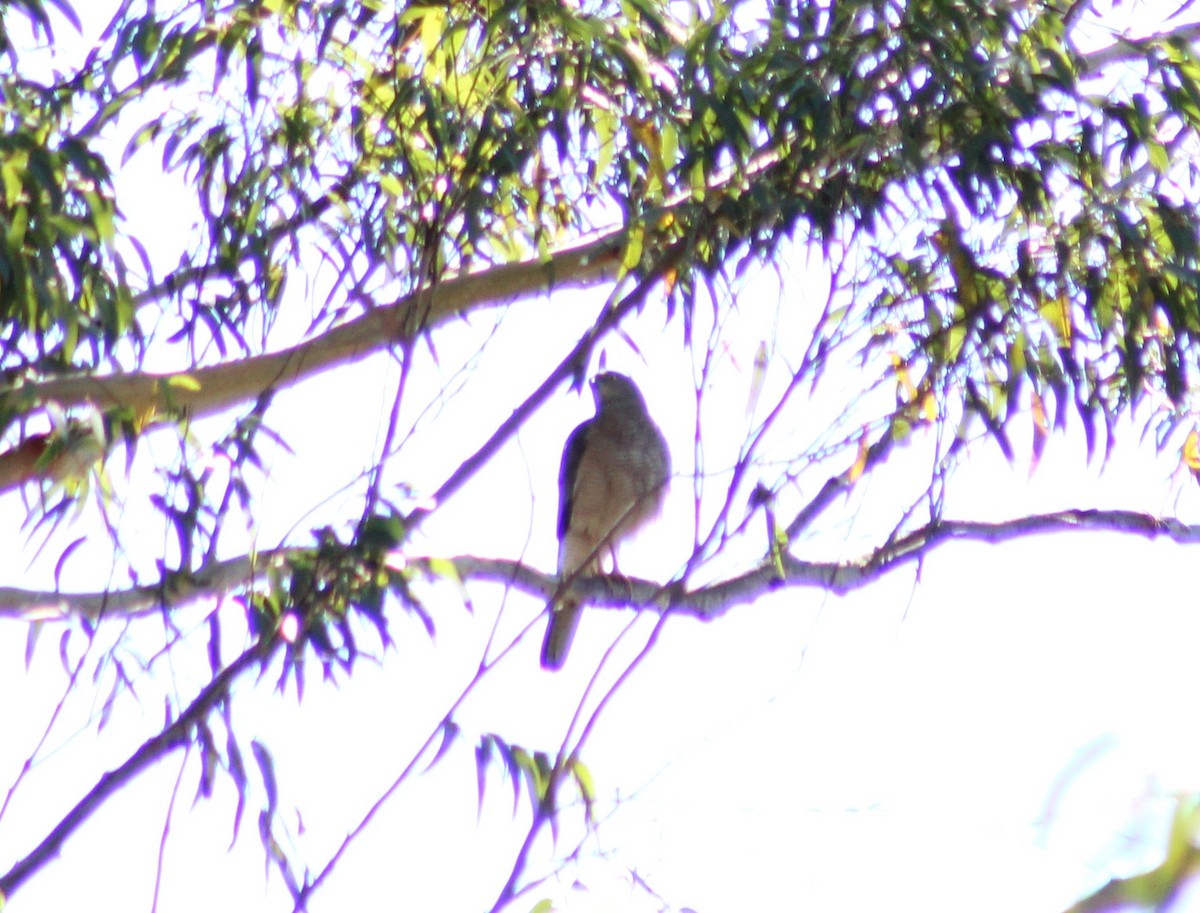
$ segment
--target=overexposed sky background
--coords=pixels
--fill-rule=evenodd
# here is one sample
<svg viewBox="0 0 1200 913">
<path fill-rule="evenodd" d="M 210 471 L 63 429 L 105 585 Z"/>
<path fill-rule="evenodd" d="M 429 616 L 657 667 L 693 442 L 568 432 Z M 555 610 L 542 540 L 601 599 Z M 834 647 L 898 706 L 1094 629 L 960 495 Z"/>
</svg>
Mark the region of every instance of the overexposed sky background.
<svg viewBox="0 0 1200 913">
<path fill-rule="evenodd" d="M 1200 790 L 1200 739 L 1192 725 L 1200 622 L 1195 605 L 1195 550 L 1129 536 L 1079 533 L 997 545 L 955 544 L 936 550 L 924 563 L 843 598 L 805 589 L 778 593 L 708 624 L 676 618 L 604 716 L 584 755 L 599 788 L 602 825 L 564 879 L 515 902 L 517 911 L 549 896 L 570 912 L 659 909 L 630 872 L 671 905 L 707 913 L 753 909 L 1060 910 L 1115 875 L 1130 874 L 1160 861 L 1176 793 Z M 313 669 L 303 701 L 273 692 L 273 679 L 241 682 L 233 707 L 239 731 L 268 745 L 276 759 L 283 819 L 305 858 L 319 867 L 394 778 L 471 677 L 493 629 L 515 637 L 541 607 L 482 587 L 468 613 L 447 583 L 428 600 L 439 631 L 431 644 L 416 620 L 393 611 L 395 648 L 329 687 Z M 494 773 L 479 812 L 472 743 L 488 731 L 530 748 L 556 749 L 599 657 L 633 617 L 628 612 L 587 612 L 566 670 L 553 676 L 537 668 L 541 621 L 456 716 L 464 737 L 444 762 L 399 790 L 314 899 L 311 910 L 488 909 L 506 876 L 528 820 L 524 805 L 513 818 L 510 786 Z M 220 776 L 213 799 L 193 804 L 199 765 L 175 756 L 116 796 L 8 906 L 14 912 L 87 907 L 98 910 L 150 909 L 169 804 L 158 910 L 291 909 L 276 872 L 265 876 L 256 823 L 262 791 L 252 792 L 238 841 L 229 848 L 235 793 Z M 0 715 L 0 802 L 30 756 L 35 759 L 0 823 L 0 869 L 24 855 L 95 782 L 161 726 L 164 695 L 186 701 L 206 674 L 203 604 L 174 617 L 199 646 L 136 676 L 97 738 L 95 724 L 113 678 L 110 666 L 93 682 L 90 661 L 40 748 L 36 748 L 68 686 L 58 649 L 67 628 L 66 657 L 78 662 L 86 640 L 77 625 L 47 624 L 26 670 L 27 624 L 0 620 Z M 446 386 L 500 322 L 473 376 L 422 429 L 393 471 L 425 496 L 549 371 L 601 304 L 604 290 L 526 302 L 437 333 L 437 358 L 420 351 L 415 378 L 426 392 Z M 397 373 L 393 359 L 380 356 L 281 393 L 269 416 L 295 453 L 276 452 L 266 466 L 258 523 L 246 536 L 265 549 L 295 531 L 355 514 L 357 500 L 339 488 L 373 463 Z M 949 490 L 947 517 L 998 519 L 1069 507 L 1126 507 L 1200 523 L 1200 489 L 1129 424 L 1107 467 L 1087 466 L 1078 422 L 1052 439 L 1036 471 L 1006 464 L 994 447 L 979 447 Z M 563 439 L 592 406 L 565 391 L 422 529 L 421 551 L 519 557 L 544 570 L 553 567 L 557 469 Z M 691 550 L 694 391 L 678 319 L 666 327 L 653 304 L 624 327 L 639 351 L 613 337 L 605 348 L 606 366 L 635 376 L 672 444 L 678 473 L 663 520 L 622 553 L 623 571 L 668 580 Z M 754 304 L 731 329 L 719 385 L 705 394 L 706 463 L 715 483 L 744 431 L 754 349 L 778 328 L 767 300 L 794 309 L 821 302 L 824 281 L 799 250 L 785 247 L 782 291 L 768 268 L 737 291 Z M 118 200 L 159 264 L 172 264 L 187 242 L 193 201 L 144 151 L 118 180 Z M 864 483 L 862 519 L 797 548 L 803 555 L 858 555 L 876 541 L 871 509 L 927 468 L 919 440 Z M 111 459 L 130 545 L 161 556 L 163 533 L 144 504 L 148 468 L 174 446 L 163 432 L 124 479 L 123 455 Z M 30 562 L 20 497 L 0 501 L 13 520 L 1 533 L 0 585 L 53 588 L 55 548 Z M 65 564 L 64 589 L 104 587 L 113 564 L 106 537 L 97 534 Z M 154 620 L 101 626 L 92 655 L 121 638 L 125 657 L 155 651 L 163 626 Z M 59 27 L 61 61 L 89 47 L 109 4 L 92 4 L 82 39 Z M 293 288 L 275 340 L 280 346 L 307 318 L 307 298 Z M 828 394 L 798 421 L 796 434 L 818 435 L 840 403 Z M 653 625 L 643 617 L 626 645 L 630 656 Z M 559 835 L 559 852 L 581 837 L 568 824 Z M 88 530 L 89 514 L 61 542 Z M 1193 891 L 1177 908 L 1200 908 Z M 552 852 L 547 838 L 532 873 Z"/>
</svg>

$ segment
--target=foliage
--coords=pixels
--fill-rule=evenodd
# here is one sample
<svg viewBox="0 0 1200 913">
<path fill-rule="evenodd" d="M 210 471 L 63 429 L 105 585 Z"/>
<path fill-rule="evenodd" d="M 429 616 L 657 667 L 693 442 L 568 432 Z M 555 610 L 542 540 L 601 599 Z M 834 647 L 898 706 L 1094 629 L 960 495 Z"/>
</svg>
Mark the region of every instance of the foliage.
<svg viewBox="0 0 1200 913">
<path fill-rule="evenodd" d="M 0 4 L 0 490 L 26 497 L 29 554 L 50 547 L 57 590 L 81 592 L 68 610 L 97 626 L 210 598 L 207 682 L 191 700 L 169 700 L 167 730 L 142 746 L 148 757 L 192 745 L 200 749 L 205 794 L 222 769 L 249 796 L 247 742 L 270 800 L 259 823 L 298 908 L 319 887 L 347 844 L 315 876 L 289 859 L 276 830 L 277 791 L 270 750 L 238 733 L 229 716 L 234 675 L 276 664 L 282 691 L 315 662 L 330 681 L 356 674 L 359 661 L 392 648 L 398 616 L 434 634 L 425 592 L 455 589 L 467 607 L 497 579 L 546 598 L 557 583 L 514 560 L 499 568 L 452 551 L 423 557 L 420 532 L 636 314 L 651 311 L 676 332 L 692 364 L 696 399 L 695 543 L 669 586 L 595 598 L 652 609 L 666 605 L 709 617 L 778 586 L 863 584 L 956 534 L 943 522 L 943 494 L 969 447 L 996 444 L 1010 461 L 1028 433 L 1035 465 L 1052 430 L 1079 422 L 1090 454 L 1103 458 L 1125 421 L 1144 419 L 1158 446 L 1195 464 L 1193 380 L 1200 368 L 1200 239 L 1194 215 L 1200 65 L 1194 25 L 1097 47 L 1081 47 L 1081 24 L 1102 18 L 1092 5 L 987 0 L 655 4 L 651 0 L 122 2 L 83 59 L 65 67 L 27 51 L 81 29 L 83 12 L 64 0 Z M 400 372 L 375 455 L 308 528 L 255 537 L 272 458 L 290 446 L 271 416 L 277 395 L 325 371 L 383 352 Z M 411 470 L 418 432 L 494 352 L 515 364 L 537 339 L 485 336 L 445 387 L 429 387 L 458 326 L 508 300 L 575 284 L 603 284 L 612 293 L 509 412 L 500 408 L 474 420 L 488 435 L 419 482 Z M 571 781 L 594 826 L 592 775 L 579 759 L 603 705 L 582 716 L 559 750 L 527 749 L 500 733 L 478 733 L 476 758 L 481 805 L 489 768 L 503 769 L 534 821 L 498 906 L 520 896 L 534 838 L 545 824 L 557 827 L 570 806 L 555 797 Z M 930 471 L 893 502 L 878 507 L 885 533 L 864 561 L 804 562 L 804 543 L 905 442 L 926 447 Z M 700 433 L 706 395 L 736 320 L 780 323 L 754 350 L 749 405 L 732 451 Z M 737 297 L 745 279 L 808 249 L 829 287 L 792 306 Z M 182 210 L 159 213 L 191 233 L 167 254 L 155 228 L 126 216 L 137 205 L 139 174 L 162 173 L 188 189 Z M 116 556 L 97 609 L 83 608 L 86 583 L 59 578 L 82 541 L 72 524 L 88 522 Z M 457 740 L 456 710 L 507 651 L 493 652 L 415 756 L 440 761 Z M 802 441 L 793 434 L 797 399 L 831 396 L 836 420 Z M 11 896 L 68 834 L 46 841 L 0 887 Z M 165 533 L 155 549 L 139 544 L 133 503 Z M 221 645 L 236 638 L 252 646 L 230 665 Z M 1135 528 L 1140 520 L 1094 515 L 1095 524 Z M 1194 530 L 1151 526 L 1191 542 Z M 762 514 L 768 535 L 757 537 L 749 518 Z"/>
</svg>

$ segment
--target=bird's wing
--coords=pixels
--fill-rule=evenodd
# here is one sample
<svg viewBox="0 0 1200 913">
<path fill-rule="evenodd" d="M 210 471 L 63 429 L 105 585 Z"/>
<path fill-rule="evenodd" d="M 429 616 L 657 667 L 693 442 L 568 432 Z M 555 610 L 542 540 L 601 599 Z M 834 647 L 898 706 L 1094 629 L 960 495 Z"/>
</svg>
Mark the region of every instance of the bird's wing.
<svg viewBox="0 0 1200 913">
<path fill-rule="evenodd" d="M 570 525 L 573 506 L 574 492 L 580 464 L 586 449 L 588 432 L 593 423 L 592 419 L 579 425 L 569 437 L 564 447 L 559 476 L 559 492 L 560 496 L 559 509 L 558 534 L 560 541 L 566 536 Z"/>
</svg>

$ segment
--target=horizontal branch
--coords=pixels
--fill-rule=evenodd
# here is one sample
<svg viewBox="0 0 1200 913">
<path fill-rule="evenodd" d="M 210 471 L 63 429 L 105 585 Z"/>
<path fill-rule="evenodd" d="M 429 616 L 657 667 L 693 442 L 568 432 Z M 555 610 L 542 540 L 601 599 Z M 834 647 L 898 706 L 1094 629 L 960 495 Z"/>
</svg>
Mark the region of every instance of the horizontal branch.
<svg viewBox="0 0 1200 913">
<path fill-rule="evenodd" d="M 230 592 L 250 586 L 272 567 L 282 567 L 291 553 L 298 553 L 301 549 L 279 549 L 212 563 L 208 568 L 191 575 L 175 574 L 155 584 L 103 592 L 71 593 L 36 591 L 12 587 L 0 587 L 0 617 L 31 621 L 57 621 L 75 617 L 98 621 L 106 617 L 130 618 L 178 608 L 208 599 L 219 599 Z"/>
<path fill-rule="evenodd" d="M 788 555 L 784 555 L 782 580 L 774 567 L 764 566 L 746 575 L 703 589 L 703 603 L 694 605 L 692 613 L 713 617 L 736 604 L 749 601 L 763 592 L 762 586 L 817 586 L 839 594 L 858 589 L 907 564 L 921 559 L 942 545 L 954 541 L 975 541 L 997 544 L 1030 536 L 1066 532 L 1103 532 L 1139 535 L 1150 539 L 1161 538 L 1183 544 L 1200 544 L 1200 526 L 1140 512 L 1121 510 L 1073 509 L 995 522 L 937 519 L 856 560 L 840 563 L 805 562 Z"/>
<path fill-rule="evenodd" d="M 1149 538 L 1165 538 L 1181 544 L 1200 544 L 1200 526 L 1188 524 L 1178 520 L 1129 510 L 1072 509 L 997 522 L 950 520 L 935 521 L 903 537 L 879 552 L 890 563 L 904 559 L 912 549 L 923 550 L 942 541 L 953 539 L 998 543 L 1031 534 L 1080 531 L 1093 531 L 1137 534 Z"/>
<path fill-rule="evenodd" d="M 1165 539 L 1182 544 L 1200 544 L 1200 526 L 1135 511 L 1078 509 L 1033 515 L 1000 522 L 937 520 L 898 538 L 857 559 L 844 562 L 813 562 L 785 554 L 778 566 L 768 560 L 741 575 L 691 590 L 677 583 L 665 585 L 642 579 L 608 576 L 581 579 L 572 584 L 572 592 L 593 606 L 677 613 L 707 621 L 782 587 L 815 587 L 841 595 L 860 588 L 952 541 L 975 541 L 996 544 L 1033 535 L 1067 532 L 1110 532 Z M 0 616 L 25 620 L 62 620 L 74 615 L 96 620 L 105 617 L 131 617 L 183 606 L 207 598 L 216 599 L 251 584 L 269 568 L 285 568 L 289 556 L 310 550 L 280 549 L 250 557 L 244 556 L 217 563 L 191 576 L 174 575 L 167 583 L 107 593 L 67 594 L 0 588 Z M 425 571 L 433 580 L 441 576 L 448 561 L 461 581 L 501 583 L 541 600 L 549 600 L 559 592 L 560 579 L 513 560 L 467 556 L 448 559 L 430 559 L 397 554 L 394 562 Z"/>
<path fill-rule="evenodd" d="M 841 595 L 863 587 L 951 541 L 977 541 L 996 544 L 1033 535 L 1078 531 L 1130 533 L 1152 538 L 1164 538 L 1182 544 L 1200 544 L 1200 527 L 1143 513 L 1119 510 L 1070 510 L 997 522 L 942 520 L 927 525 L 861 558 L 844 562 L 809 562 L 785 554 L 781 570 L 768 561 L 742 575 L 692 590 L 643 580 L 614 577 L 601 577 L 578 580 L 572 590 L 591 605 L 614 608 L 636 607 L 644 610 L 665 611 L 711 621 L 735 607 L 752 602 L 771 591 L 786 587 L 815 587 Z M 552 598 L 560 581 L 512 561 L 466 557 L 453 560 L 461 579 L 507 583 L 535 597 Z"/>
</svg>

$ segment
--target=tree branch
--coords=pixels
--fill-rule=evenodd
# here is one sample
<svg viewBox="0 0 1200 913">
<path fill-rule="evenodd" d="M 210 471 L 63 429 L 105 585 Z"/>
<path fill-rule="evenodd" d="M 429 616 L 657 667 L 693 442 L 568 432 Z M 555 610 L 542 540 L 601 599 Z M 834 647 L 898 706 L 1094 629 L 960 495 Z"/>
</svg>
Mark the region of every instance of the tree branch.
<svg viewBox="0 0 1200 913">
<path fill-rule="evenodd" d="M 745 574 L 690 591 L 678 586 L 620 577 L 599 577 L 577 580 L 572 591 L 594 606 L 665 611 L 709 620 L 720 616 L 736 606 L 752 602 L 771 589 L 786 586 L 822 588 L 841 595 L 874 582 L 886 573 L 925 556 L 936 548 L 951 541 L 980 541 L 994 544 L 1028 536 L 1070 531 L 1134 533 L 1149 538 L 1164 538 L 1182 544 L 1200 544 L 1200 526 L 1135 511 L 1074 509 L 998 522 L 937 520 L 861 558 L 844 562 L 812 562 L 784 555 L 782 580 L 775 565 L 767 561 Z M 463 557 L 453 560 L 462 579 L 508 583 L 539 598 L 549 598 L 559 584 L 558 578 L 507 560 Z"/>
<path fill-rule="evenodd" d="M 785 531 L 789 540 L 794 539 L 799 533 L 808 528 L 823 511 L 840 495 L 850 490 L 856 480 L 879 464 L 887 459 L 893 449 L 895 437 L 889 427 L 880 438 L 868 447 L 860 459 L 841 473 L 827 479 L 823 486 L 811 500 L 791 521 Z"/>
<path fill-rule="evenodd" d="M 184 412 L 193 419 L 211 415 L 336 367 L 361 359 L 486 306 L 502 305 L 540 293 L 597 284 L 620 276 L 629 232 L 625 225 L 599 231 L 581 243 L 554 252 L 546 258 L 499 265 L 441 280 L 436 285 L 418 290 L 287 349 L 202 368 L 163 375 L 138 371 L 100 376 L 74 376 L 0 386 L 0 414 L 23 415 L 48 402 L 66 408 L 91 405 L 103 409 L 123 407 L 138 415 L 164 417 Z M 739 168 L 732 166 L 711 178 L 706 189 L 711 192 L 750 178 L 764 179 L 780 162 L 778 151 L 770 145 Z M 17 445 L 16 454 L 0 453 L 0 494 L 45 474 Z M 656 213 L 653 222 L 694 203 L 691 191 L 680 191 Z M 659 276 L 679 259 L 682 248 L 668 248 L 653 272 Z M 620 314 L 604 323 L 615 324 Z"/>
<path fill-rule="evenodd" d="M 643 579 L 609 576 L 576 579 L 569 589 L 592 606 L 670 612 L 706 620 L 720 617 L 736 606 L 752 602 L 770 590 L 786 586 L 821 588 L 840 595 L 864 587 L 891 571 L 919 559 L 950 541 L 975 541 L 993 544 L 1033 535 L 1067 532 L 1115 532 L 1167 539 L 1180 544 L 1200 544 L 1200 526 L 1144 513 L 1124 510 L 1073 509 L 995 522 L 941 519 L 925 525 L 861 557 L 843 562 L 809 562 L 787 553 L 782 556 L 782 570 L 769 560 L 739 576 L 690 590 L 677 583 L 665 585 Z M 188 578 L 173 577 L 169 582 L 108 593 L 62 594 L 0 587 L 0 616 L 29 620 L 58 620 L 77 614 L 91 619 L 134 616 L 220 596 L 249 583 L 269 567 L 284 565 L 291 553 L 308 550 L 286 548 L 222 561 Z M 432 579 L 441 575 L 434 565 L 450 560 L 462 581 L 502 583 L 539 599 L 549 600 L 559 591 L 561 579 L 510 559 L 463 556 L 437 559 L 398 554 L 393 559 L 426 571 Z"/>
<path fill-rule="evenodd" d="M 194 419 L 210 415 L 337 366 L 353 362 L 479 308 L 502 304 L 542 292 L 592 284 L 616 277 L 622 261 L 626 232 L 622 227 L 551 255 L 548 259 L 506 264 L 448 279 L 377 308 L 288 349 L 203 368 L 166 375 L 137 372 L 99 376 L 67 377 L 0 388 L 0 413 L 20 414 L 47 402 L 65 408 L 90 405 L 103 409 L 122 407 L 140 415 L 167 415 L 183 411 Z M 38 475 L 33 460 L 11 460 L 0 474 L 0 493 Z"/>
<path fill-rule="evenodd" d="M 1135 533 L 1149 538 L 1165 538 L 1181 544 L 1200 544 L 1200 527 L 1135 511 L 1075 509 L 996 522 L 938 519 L 860 558 L 845 562 L 810 562 L 785 554 L 782 561 L 782 579 L 776 565 L 767 561 L 745 574 L 693 590 L 633 578 L 599 577 L 579 579 L 572 584 L 571 591 L 595 606 L 625 608 L 630 606 L 687 615 L 707 620 L 723 615 L 737 605 L 749 603 L 770 589 L 785 586 L 821 587 L 839 595 L 863 587 L 900 566 L 919 559 L 949 541 L 979 541 L 993 544 L 1026 536 L 1071 531 Z M 204 572 L 179 581 L 109 593 L 67 594 L 0 588 L 0 615 L 28 620 L 62 619 L 74 613 L 93 619 L 108 616 L 133 616 L 221 595 L 246 584 L 272 564 L 281 565 L 292 550 L 282 549 L 251 558 L 244 556 L 215 564 Z M 542 600 L 553 597 L 560 585 L 559 578 L 512 560 L 462 556 L 450 559 L 462 581 L 501 582 Z M 432 560 L 403 555 L 404 562 L 431 571 Z"/>
<path fill-rule="evenodd" d="M 193 575 L 173 574 L 157 583 L 120 590 L 68 594 L 60 592 L 35 591 L 12 587 L 0 587 L 0 616 L 28 621 L 62 620 L 76 615 L 96 622 L 105 617 L 133 617 L 192 604 L 206 598 L 216 599 L 236 589 L 250 584 L 272 567 L 282 566 L 291 554 L 311 549 L 284 548 L 215 562 Z"/>
</svg>

